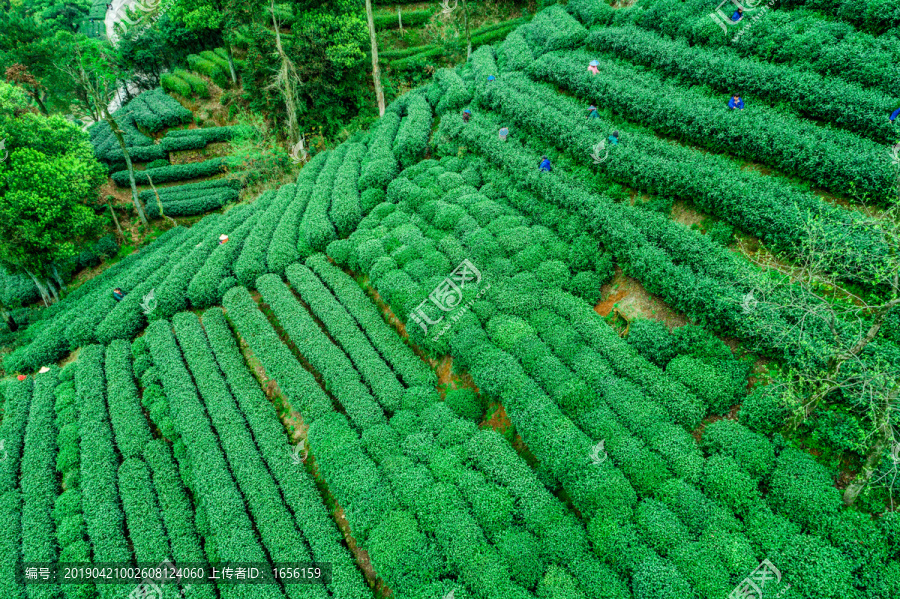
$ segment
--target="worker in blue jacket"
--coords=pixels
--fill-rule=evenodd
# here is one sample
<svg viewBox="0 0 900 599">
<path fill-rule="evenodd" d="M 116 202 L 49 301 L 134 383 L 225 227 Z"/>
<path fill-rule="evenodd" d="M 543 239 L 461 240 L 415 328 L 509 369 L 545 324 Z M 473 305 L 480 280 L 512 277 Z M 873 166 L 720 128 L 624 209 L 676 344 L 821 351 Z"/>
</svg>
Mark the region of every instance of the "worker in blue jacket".
<svg viewBox="0 0 900 599">
<path fill-rule="evenodd" d="M 740 21 L 743 17 L 743 10 L 742 8 L 738 8 L 733 14 L 730 19 L 734 22 L 736 22 Z"/>
<path fill-rule="evenodd" d="M 591 105 L 588 110 L 589 110 L 589 114 L 587 118 L 590 119 L 599 119 L 600 117 L 597 110 L 597 106 Z"/>
<path fill-rule="evenodd" d="M 542 171 L 551 172 L 552 168 L 549 158 L 546 156 L 542 156 L 542 160 L 539 166 L 540 170 Z"/>
<path fill-rule="evenodd" d="M 608 138 L 609 143 L 613 145 L 618 145 L 619 141 L 619 133 L 618 131 L 614 131 Z"/>
<path fill-rule="evenodd" d="M 737 95 L 733 95 L 728 104 L 729 109 L 737 109 L 744 110 L 744 103 L 742 99 Z"/>
<path fill-rule="evenodd" d="M 898 116 L 900 116 L 900 108 L 899 108 L 893 112 L 889 118 L 889 122 L 893 123 Z"/>
</svg>

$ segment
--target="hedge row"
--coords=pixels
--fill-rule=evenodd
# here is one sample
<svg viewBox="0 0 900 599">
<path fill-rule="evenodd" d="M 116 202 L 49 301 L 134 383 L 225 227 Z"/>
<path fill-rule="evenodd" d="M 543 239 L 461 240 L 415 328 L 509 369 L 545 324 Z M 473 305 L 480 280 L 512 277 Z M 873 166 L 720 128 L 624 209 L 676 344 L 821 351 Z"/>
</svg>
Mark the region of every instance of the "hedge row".
<svg viewBox="0 0 900 599">
<path fill-rule="evenodd" d="M 705 0 L 691 0 L 674 7 L 663 0 L 648 0 L 626 11 L 614 11 L 613 23 L 622 25 L 632 22 L 642 28 L 658 31 L 674 38 L 686 38 L 690 44 L 717 47 L 732 46 L 742 58 L 756 56 L 768 62 L 785 64 L 798 69 L 816 72 L 826 76 L 833 76 L 896 96 L 900 81 L 900 66 L 897 62 L 898 52 L 891 36 L 880 38 L 854 30 L 843 23 L 830 21 L 810 12 L 770 10 L 764 21 L 764 26 L 747 27 L 745 23 L 739 23 L 724 35 L 721 26 L 708 16 L 713 9 Z M 740 29 L 737 41 L 732 41 Z"/>
<path fill-rule="evenodd" d="M 404 28 L 414 28 L 427 22 L 434 13 L 434 10 L 424 9 L 422 10 L 416 10 L 402 11 L 402 24 Z M 392 13 L 390 14 L 378 14 L 374 16 L 374 24 L 376 30 L 392 29 L 399 29 L 400 25 L 400 21 L 397 14 Z"/>
<path fill-rule="evenodd" d="M 140 458 L 130 457 L 124 460 L 118 471 L 119 490 L 127 520 L 129 532 L 137 561 L 147 563 L 159 563 L 165 560 L 171 561 L 170 547 L 166 535 L 160 509 L 156 501 L 148 468 Z M 175 585 L 162 585 L 162 597 L 167 598 L 182 597 Z"/>
<path fill-rule="evenodd" d="M 24 599 L 24 587 L 15 583 L 15 573 L 20 561 L 22 537 L 22 499 L 20 493 L 16 490 L 11 490 L 0 493 L 0 535 L 0 548 L 3 552 L 0 558 L 0 588 L 5 594 L 4 596 L 16 599 Z"/>
<path fill-rule="evenodd" d="M 293 296 L 289 288 L 276 275 L 266 275 L 257 279 L 257 287 L 266 303 L 270 306 L 283 329 L 296 346 L 301 355 L 321 374 L 330 393 L 340 402 L 355 425 L 362 430 L 385 421 L 384 412 L 360 380 L 360 375 L 340 349 L 331 342 L 303 306 Z"/>
<path fill-rule="evenodd" d="M 369 189 L 385 189 L 390 182 L 396 177 L 399 171 L 399 165 L 391 149 L 402 119 L 396 112 L 387 111 L 373 126 L 368 147 L 368 152 L 362 162 L 361 174 L 358 181 L 358 188 L 362 193 Z"/>
<path fill-rule="evenodd" d="M 715 151 L 763 163 L 843 194 L 862 193 L 883 201 L 890 195 L 895 176 L 881 145 L 852 133 L 826 128 L 763 105 L 729 114 L 726 97 L 666 82 L 660 77 L 617 62 L 600 60 L 600 75 L 593 76 L 581 67 L 593 56 L 585 52 L 568 52 L 545 55 L 531 66 L 529 74 L 538 79 L 552 82 L 574 91 L 591 102 L 635 122 L 647 123 L 654 131 Z"/>
<path fill-rule="evenodd" d="M 260 453 L 271 471 L 284 496 L 284 500 L 293 512 L 297 527 L 310 547 L 314 561 L 331 563 L 332 569 L 332 581 L 329 588 L 334 596 L 355 599 L 367 597 L 369 592 L 349 552 L 342 544 L 343 538 L 320 500 L 313 480 L 304 469 L 291 466 L 290 448 L 285 442 L 284 433 L 271 402 L 263 394 L 258 383 L 248 370 L 238 347 L 220 309 L 213 309 L 203 313 L 203 324 L 217 361 L 239 406 L 252 432 Z"/>
<path fill-rule="evenodd" d="M 215 179 L 167 187 L 157 188 L 155 193 L 153 190 L 147 190 L 140 192 L 139 196 L 140 200 L 149 206 L 156 201 L 156 193 L 164 204 L 171 201 L 193 198 L 204 194 L 200 192 L 218 192 L 230 189 L 240 189 L 240 179 L 218 178 Z"/>
<path fill-rule="evenodd" d="M 234 137 L 245 133 L 249 129 L 242 126 L 224 126 L 204 128 L 171 130 L 160 140 L 160 144 L 165 151 L 170 152 L 203 148 L 210 143 L 231 141 Z"/>
<path fill-rule="evenodd" d="M 236 230 L 229 232 L 229 242 L 216 247 L 202 266 L 193 277 L 187 288 L 187 296 L 194 307 L 203 308 L 220 302 L 227 288 L 223 288 L 229 280 L 234 281 L 232 277 L 234 264 L 242 253 L 245 243 L 254 233 L 258 222 L 266 211 L 276 194 L 273 189 L 265 192 L 249 206 L 254 210 Z"/>
<path fill-rule="evenodd" d="M 223 561 L 249 561 L 267 563 L 266 555 L 256 538 L 251 521 L 246 512 L 242 496 L 230 474 L 228 466 L 179 350 L 168 321 L 157 321 L 147 328 L 147 337 L 154 364 L 158 368 L 176 427 L 186 446 L 192 472 L 192 478 L 199 503 L 205 505 L 211 531 L 215 534 L 215 545 L 218 558 Z M 235 585 L 228 587 L 229 597 L 244 598 L 284 598 L 283 593 L 276 587 L 268 585 Z"/>
<path fill-rule="evenodd" d="M 297 184 L 290 183 L 279 188 L 275 197 L 265 211 L 261 213 L 255 227 L 249 234 L 233 267 L 236 279 L 243 285 L 252 285 L 255 279 L 267 271 L 267 251 L 280 220 L 294 199 L 297 188 Z"/>
<path fill-rule="evenodd" d="M 437 380 L 434 372 L 405 345 L 399 337 L 383 319 L 375 307 L 353 279 L 328 262 L 322 254 L 316 254 L 307 259 L 306 265 L 322 279 L 368 337 L 380 354 L 392 367 L 407 386 L 434 386 Z"/>
<path fill-rule="evenodd" d="M 39 291 L 32 280 L 28 276 L 20 274 L 16 275 L 9 274 L 5 269 L 0 268 L 0 303 L 8 309 L 22 306 L 39 301 L 41 299 Z"/>
<path fill-rule="evenodd" d="M 230 73 L 227 67 L 223 68 L 220 64 L 195 54 L 192 54 L 187 56 L 187 60 L 190 70 L 200 73 L 209 77 L 218 86 L 222 88 L 227 88 L 230 81 Z"/>
<path fill-rule="evenodd" d="M 231 202 L 235 202 L 239 199 L 240 191 L 226 187 L 223 191 L 215 192 L 206 192 L 191 198 L 180 199 L 162 202 L 163 214 L 170 217 L 183 216 L 192 216 L 216 210 Z M 148 202 L 145 207 L 146 213 L 149 218 L 159 217 L 159 207 L 154 198 L 153 202 Z"/>
<path fill-rule="evenodd" d="M 91 295 L 91 301 L 85 303 L 66 326 L 64 338 L 71 350 L 89 343 L 96 339 L 97 327 L 118 305 L 112 295 L 112 289 L 119 287 L 129 296 L 140 284 L 165 265 L 170 256 L 184 243 L 188 234 L 188 228 L 177 227 L 170 230 L 162 244 L 158 242 L 133 255 L 135 259 L 128 267 L 109 279 Z"/>
<path fill-rule="evenodd" d="M 869 252 L 868 248 L 879 248 L 883 245 L 870 232 L 864 217 L 830 205 L 811 193 L 801 191 L 786 182 L 751 172 L 743 172 L 732 160 L 692 151 L 635 131 L 627 133 L 630 142 L 614 148 L 613 158 L 594 166 L 615 180 L 664 197 L 682 198 L 706 211 L 720 216 L 780 249 L 795 252 L 801 251 L 813 225 L 827 237 L 837 255 L 833 267 L 850 276 L 879 270 L 882 250 Z M 527 127 L 545 142 L 557 144 L 571 153 L 576 160 L 589 165 L 596 139 L 604 139 L 613 124 L 602 119 L 586 120 L 578 115 L 582 107 L 547 88 L 529 81 L 520 73 L 509 73 L 495 89 L 494 102 L 500 103 L 503 114 L 513 121 Z"/>
<path fill-rule="evenodd" d="M 161 87 L 141 93 L 123 108 L 133 116 L 135 124 L 152 133 L 157 132 L 164 128 L 190 122 L 192 118 L 192 112 L 185 108 L 176 100 L 169 96 Z"/>
<path fill-rule="evenodd" d="M 387 62 L 391 70 L 396 71 L 412 70 L 416 71 L 420 71 L 427 65 L 441 61 L 442 58 L 446 57 L 447 49 L 441 45 L 426 45 L 417 48 L 419 52 L 402 58 L 392 59 Z"/>
<path fill-rule="evenodd" d="M 327 153 L 323 152 L 318 154 L 308 163 L 304 167 L 296 183 L 296 192 L 293 199 L 282 215 L 271 236 L 266 256 L 266 261 L 269 271 L 282 275 L 287 265 L 293 263 L 306 257 L 311 251 L 307 246 L 305 236 L 299 235 L 299 227 L 315 185 L 317 177 L 327 158 Z"/>
<path fill-rule="evenodd" d="M 175 165 L 153 169 L 151 173 L 154 184 L 164 183 L 211 176 L 222 173 L 225 165 L 225 158 L 214 158 L 200 162 Z M 119 171 L 111 176 L 117 186 L 124 187 L 129 185 L 128 171 Z M 149 181 L 147 175 L 149 171 L 135 171 L 134 176 L 137 185 L 148 185 Z"/>
<path fill-rule="evenodd" d="M 154 256 L 155 268 L 136 286 L 126 292 L 125 298 L 117 302 L 94 329 L 93 338 L 102 343 L 109 343 L 115 339 L 132 339 L 144 328 L 153 312 L 146 314 L 142 304 L 156 288 L 161 285 L 169 274 L 171 269 L 168 264 L 177 262 L 189 255 L 195 248 L 197 242 L 205 236 L 217 231 L 216 225 L 222 220 L 221 215 L 215 215 L 202 220 L 189 230 L 182 243 L 163 256 Z"/>
<path fill-rule="evenodd" d="M 386 412 L 391 413 L 399 409 L 403 388 L 396 377 L 375 350 L 353 318 L 325 287 L 321 281 L 306 267 L 300 264 L 293 264 L 287 268 L 288 281 L 301 298 L 310 308 L 314 316 L 324 324 L 331 338 L 336 341 L 352 361 L 373 394 Z"/>
<path fill-rule="evenodd" d="M 561 6 L 553 5 L 539 12 L 527 26 L 522 27 L 524 36 L 535 50 L 541 53 L 556 50 L 568 50 L 579 46 L 583 43 L 587 33 L 586 29 Z"/>
<path fill-rule="evenodd" d="M 21 464 L 21 488 L 23 501 L 21 518 L 22 542 L 21 548 L 23 561 L 42 562 L 57 562 L 57 548 L 52 513 L 59 486 L 55 475 L 56 431 L 54 424 L 54 390 L 58 381 L 58 367 L 53 366 L 50 372 L 38 375 L 35 379 L 31 404 L 25 432 Z M 57 596 L 59 589 L 56 583 L 27 590 L 29 597 L 49 598 Z"/>
<path fill-rule="evenodd" d="M 419 160 L 424 155 L 430 134 L 432 122 L 432 110 L 424 96 L 420 93 L 414 93 L 410 99 L 393 144 L 393 152 L 403 168 L 409 167 Z"/>
<path fill-rule="evenodd" d="M 503 43 L 499 46 L 500 66 L 504 71 L 510 71 L 523 70 L 533 62 L 534 56 L 531 49 L 522 33 L 517 30 L 506 37 Z"/>
<path fill-rule="evenodd" d="M 74 383 L 71 379 L 78 362 L 76 362 L 69 365 L 59 373 L 62 381 L 55 389 L 56 400 L 55 405 L 58 452 L 56 458 L 56 471 L 61 475 L 64 491 L 56 498 L 52 514 L 59 550 L 60 561 L 79 562 L 90 562 L 91 549 L 87 539 L 82 506 L 82 496 L 80 490 L 79 433 L 76 412 L 76 392 Z M 61 585 L 63 595 L 68 599 L 90 596 L 94 591 L 94 583 L 85 583 L 80 585 Z"/>
<path fill-rule="evenodd" d="M 132 369 L 130 342 L 123 340 L 115 340 L 106 349 L 107 398 L 111 423 L 119 452 L 125 459 L 141 457 L 145 447 L 153 439 L 141 408 L 140 401 Z"/>
<path fill-rule="evenodd" d="M 165 277 L 154 290 L 156 306 L 148 319 L 156 319 L 169 317 L 182 310 L 187 309 L 189 305 L 188 288 L 194 278 L 213 252 L 220 246 L 219 237 L 226 231 L 231 232 L 227 222 L 229 219 L 222 217 L 207 217 L 204 230 L 199 236 L 198 243 L 186 253 L 173 255 L 168 265 L 168 272 Z M 176 259 L 180 254 L 181 260 Z M 197 240 L 196 236 L 192 241 Z"/>
<path fill-rule="evenodd" d="M 83 508 L 87 531 L 91 541 L 93 561 L 132 564 L 132 555 L 125 533 L 124 517 L 117 488 L 116 475 L 118 463 L 106 409 L 103 364 L 103 345 L 90 345 L 80 351 L 75 373 L 78 413 L 78 423 L 80 442 L 81 488 L 84 499 Z M 98 585 L 98 591 L 102 599 L 115 597 L 118 593 L 113 585 Z"/>
<path fill-rule="evenodd" d="M 146 447 L 143 457 L 152 474 L 152 480 L 175 563 L 203 563 L 211 560 L 203 550 L 200 537 L 194 522 L 194 511 L 187 493 L 173 460 L 169 446 L 164 439 L 152 440 Z M 185 596 L 190 599 L 211 599 L 216 596 L 213 585 L 191 585 L 190 589 L 185 589 Z"/>
<path fill-rule="evenodd" d="M 513 580 L 497 549 L 488 543 L 486 535 L 460 489 L 448 481 L 439 481 L 421 464 L 436 454 L 437 441 L 429 431 L 411 430 L 401 415 L 396 426 L 379 425 L 364 432 L 360 440 L 382 469 L 383 475 L 391 484 L 400 505 L 415 514 L 423 531 L 434 536 L 436 550 L 447 559 L 448 566 L 460 574 L 457 579 L 476 594 L 482 589 L 490 589 L 491 597 L 524 598 L 532 596 Z M 433 571 L 440 567 L 440 562 L 433 565 L 427 562 L 420 567 L 426 571 Z M 452 427 L 456 419 L 446 410 L 444 423 Z M 474 432 L 476 425 L 469 423 L 468 437 Z M 494 500 L 504 496 L 502 492 L 494 494 Z M 482 567 L 476 567 L 477 563 L 486 564 Z M 512 505 L 509 498 L 505 505 Z"/>
<path fill-rule="evenodd" d="M 900 28 L 900 7 L 880 0 L 864 0 L 860 1 L 840 0 L 786 0 L 780 5 L 786 7 L 794 7 L 801 6 L 821 11 L 876 35 L 880 35 Z"/>
<path fill-rule="evenodd" d="M 442 113 L 452 110 L 454 111 L 463 109 L 472 100 L 472 93 L 468 86 L 456 72 L 454 69 L 445 68 L 437 71 L 433 78 L 434 84 L 438 85 L 442 91 L 440 101 L 436 103 L 435 110 L 438 113 Z"/>
<path fill-rule="evenodd" d="M 4 493 L 18 489 L 18 479 L 27 421 L 32 400 L 33 384 L 33 379 L 27 379 L 23 381 L 9 381 L 4 389 L 5 399 L 3 410 L 3 418 L 0 422 L 0 438 L 4 439 L 4 459 L 0 464 L 0 493 Z"/>
<path fill-rule="evenodd" d="M 885 117 L 891 113 L 898 103 L 894 97 L 843 80 L 785 66 L 740 58 L 734 51 L 721 48 L 713 50 L 699 46 L 690 46 L 682 40 L 670 40 L 655 33 L 629 26 L 620 28 L 610 27 L 593 30 L 587 40 L 587 46 L 655 69 L 667 75 L 681 77 L 694 84 L 707 85 L 724 94 L 737 93 L 773 103 L 788 103 L 801 115 L 823 121 L 868 137 L 880 143 L 892 143 L 897 135 Z"/>
<path fill-rule="evenodd" d="M 264 546 L 273 562 L 311 561 L 308 549 L 283 501 L 277 485 L 261 457 L 242 415 L 217 365 L 210 346 L 196 315 L 187 312 L 176 315 L 173 321 L 175 333 L 226 457 Z M 325 588 L 319 585 L 286 585 L 286 595 L 291 598 L 310 597 L 328 597 Z"/>
<path fill-rule="evenodd" d="M 247 343 L 270 377 L 276 380 L 284 394 L 294 408 L 301 412 L 306 422 L 312 422 L 333 411 L 332 402 L 318 384 L 313 376 L 303 368 L 291 351 L 280 339 L 246 289 L 242 287 L 235 287 L 224 295 L 223 305 L 236 330 Z"/>
<path fill-rule="evenodd" d="M 332 194 L 338 172 L 350 148 L 350 144 L 345 143 L 329 153 L 326 160 L 320 171 L 303 215 L 300 232 L 308 247 L 321 252 L 329 242 L 336 239 L 337 235 L 333 225 L 328 217 Z"/>
<path fill-rule="evenodd" d="M 350 144 L 344 159 L 337 171 L 333 187 L 330 207 L 328 213 L 331 222 L 335 228 L 339 237 L 346 237 L 355 229 L 362 217 L 359 192 L 357 185 L 360 174 L 360 164 L 367 151 L 365 144 L 361 143 Z"/>
</svg>

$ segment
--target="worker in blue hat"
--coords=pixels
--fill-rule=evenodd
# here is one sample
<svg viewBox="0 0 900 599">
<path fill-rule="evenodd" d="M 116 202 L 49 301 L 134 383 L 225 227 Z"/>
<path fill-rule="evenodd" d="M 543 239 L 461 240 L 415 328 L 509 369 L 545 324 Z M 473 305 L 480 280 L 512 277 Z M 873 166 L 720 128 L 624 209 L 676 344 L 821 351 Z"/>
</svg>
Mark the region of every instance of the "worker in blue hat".
<svg viewBox="0 0 900 599">
<path fill-rule="evenodd" d="M 506 141 L 507 137 L 509 133 L 509 129 L 506 127 L 502 127 L 499 131 L 499 137 L 500 141 Z"/>
<path fill-rule="evenodd" d="M 592 60 L 589 65 L 588 67 L 588 71 L 593 74 L 599 74 L 599 68 L 598 70 L 599 63 L 600 62 L 596 60 Z"/>
<path fill-rule="evenodd" d="M 463 112 L 462 116 L 464 123 L 468 123 L 471 116 L 471 112 L 470 109 L 465 109 Z"/>
<path fill-rule="evenodd" d="M 495 77 L 493 75 L 489 75 L 487 79 L 488 82 L 491 82 L 495 81 Z"/>
<path fill-rule="evenodd" d="M 588 110 L 589 110 L 589 113 L 587 117 L 589 119 L 600 119 L 599 114 L 597 110 L 597 106 L 591 105 Z"/>
<path fill-rule="evenodd" d="M 899 108 L 893 112 L 890 116 L 889 118 L 889 122 L 893 123 L 897 118 L 900 114 L 900 108 Z"/>
</svg>

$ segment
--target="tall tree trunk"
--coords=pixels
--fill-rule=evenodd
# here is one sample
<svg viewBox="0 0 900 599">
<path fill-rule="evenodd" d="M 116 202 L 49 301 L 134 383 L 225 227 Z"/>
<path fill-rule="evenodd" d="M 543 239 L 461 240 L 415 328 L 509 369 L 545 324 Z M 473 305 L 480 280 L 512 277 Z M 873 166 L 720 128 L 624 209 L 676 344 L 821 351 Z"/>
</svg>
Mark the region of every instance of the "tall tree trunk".
<svg viewBox="0 0 900 599">
<path fill-rule="evenodd" d="M 464 16 L 465 30 L 467 45 L 467 60 L 471 56 L 472 50 L 469 22 L 469 15 L 467 5 L 467 0 L 463 0 Z"/>
<path fill-rule="evenodd" d="M 31 271 L 25 270 L 26 274 L 30 276 L 38 290 L 40 294 L 45 307 L 49 307 L 51 303 L 51 299 L 46 286 L 43 281 L 36 276 Z"/>
<path fill-rule="evenodd" d="M 377 40 L 375 30 L 373 13 L 371 0 L 366 0 L 366 8 L 367 18 L 370 36 L 372 59 L 372 67 L 373 79 L 379 111 L 379 115 L 383 116 L 385 112 L 385 103 L 383 90 L 381 81 L 378 57 Z"/>
<path fill-rule="evenodd" d="M 49 113 L 45 105 L 40 96 L 40 91 L 35 87 L 31 95 L 37 104 L 41 112 L 45 116 L 49 116 Z"/>
<path fill-rule="evenodd" d="M 299 78 L 293 63 L 283 48 L 281 41 L 280 26 L 275 15 L 274 0 L 270 0 L 270 7 L 276 43 L 276 51 L 281 61 L 280 69 L 276 74 L 273 86 L 281 91 L 285 104 L 287 116 L 287 125 L 292 146 L 297 143 L 300 137 L 295 85 Z"/>
<path fill-rule="evenodd" d="M 123 152 L 126 163 L 132 195 L 133 202 L 137 213 L 141 221 L 146 227 L 149 223 L 139 199 L 134 176 L 134 169 L 121 131 L 116 122 L 109 113 L 105 106 L 102 108 L 104 117 L 116 138 Z"/>
<path fill-rule="evenodd" d="M 232 45 L 230 41 L 226 41 L 225 45 L 229 67 L 231 80 L 235 85 L 237 82 L 237 78 L 235 65 L 233 55 L 233 50 Z"/>
<path fill-rule="evenodd" d="M 125 242 L 125 236 L 118 219 L 111 204 L 111 202 L 107 201 L 108 206 L 113 220 L 120 237 Z"/>
<path fill-rule="evenodd" d="M 19 328 L 11 313 L 5 310 L 2 310 L 2 314 L 7 326 L 11 332 L 16 332 Z"/>
<path fill-rule="evenodd" d="M 65 285 L 63 280 L 59 273 L 57 268 L 55 264 L 51 265 L 51 266 L 54 279 L 57 283 L 60 291 L 65 290 Z"/>
<path fill-rule="evenodd" d="M 896 400 L 900 394 L 900 385 L 896 385 L 886 400 L 882 410 L 878 412 L 877 417 L 876 440 L 870 447 L 860 472 L 857 476 L 845 490 L 843 497 L 844 504 L 848 506 L 852 505 L 869 482 L 881 460 L 885 449 L 893 436 L 892 431 L 891 414 L 895 407 Z"/>
</svg>

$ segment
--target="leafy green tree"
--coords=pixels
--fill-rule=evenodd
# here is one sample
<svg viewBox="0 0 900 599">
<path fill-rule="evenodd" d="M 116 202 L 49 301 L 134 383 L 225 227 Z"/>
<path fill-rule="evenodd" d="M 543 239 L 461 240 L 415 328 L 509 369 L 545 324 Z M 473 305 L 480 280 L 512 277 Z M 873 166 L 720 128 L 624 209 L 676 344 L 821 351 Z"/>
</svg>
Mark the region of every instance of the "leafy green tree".
<svg viewBox="0 0 900 599">
<path fill-rule="evenodd" d="M 125 158 L 132 194 L 132 200 L 139 218 L 144 225 L 149 224 L 137 192 L 133 165 L 121 129 L 109 110 L 109 106 L 118 89 L 119 82 L 129 80 L 127 72 L 122 68 L 113 49 L 107 42 L 90 39 L 82 35 L 73 35 L 66 32 L 59 32 L 56 37 L 56 42 L 63 50 L 63 57 L 57 63 L 57 68 L 67 75 L 72 86 L 77 90 L 81 106 L 96 120 L 105 120 L 118 142 Z"/>
<path fill-rule="evenodd" d="M 264 5 L 260 6 L 252 0 L 177 0 L 170 12 L 175 19 L 185 24 L 189 30 L 220 30 L 225 43 L 232 83 L 237 83 L 237 75 L 233 55 L 233 46 L 236 32 L 240 26 L 250 23 Z"/>
<path fill-rule="evenodd" d="M 86 134 L 60 116 L 47 117 L 30 111 L 25 93 L 13 86 L 0 82 L 0 138 L 4 141 L 6 158 L 0 163 L 0 262 L 10 273 L 27 273 L 40 291 L 45 304 L 57 299 L 63 282 L 56 265 L 76 255 L 80 247 L 98 236 L 102 228 L 102 220 L 93 210 L 99 187 L 105 179 L 105 170 L 95 158 Z"/>
</svg>

